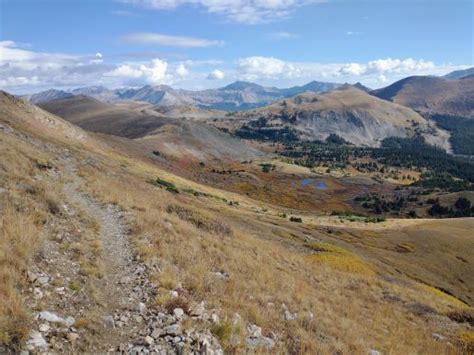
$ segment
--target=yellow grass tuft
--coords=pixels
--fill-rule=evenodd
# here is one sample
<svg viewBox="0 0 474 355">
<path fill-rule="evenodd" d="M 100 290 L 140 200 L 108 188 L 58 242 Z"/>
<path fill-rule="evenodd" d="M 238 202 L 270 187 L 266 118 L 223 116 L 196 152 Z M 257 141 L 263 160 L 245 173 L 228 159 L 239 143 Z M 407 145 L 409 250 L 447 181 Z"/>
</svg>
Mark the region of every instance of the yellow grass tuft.
<svg viewBox="0 0 474 355">
<path fill-rule="evenodd" d="M 341 271 L 366 275 L 375 275 L 374 270 L 365 262 L 353 254 L 339 247 L 326 243 L 313 243 L 308 245 L 313 250 L 317 252 L 306 257 L 310 262 L 323 263 L 331 267 Z"/>
</svg>

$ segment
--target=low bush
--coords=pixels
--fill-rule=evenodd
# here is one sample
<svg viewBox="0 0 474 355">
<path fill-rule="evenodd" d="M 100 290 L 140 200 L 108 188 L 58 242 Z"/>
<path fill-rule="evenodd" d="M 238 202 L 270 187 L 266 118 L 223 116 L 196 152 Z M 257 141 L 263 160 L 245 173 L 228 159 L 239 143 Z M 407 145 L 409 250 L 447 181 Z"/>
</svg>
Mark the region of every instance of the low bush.
<svg viewBox="0 0 474 355">
<path fill-rule="evenodd" d="M 175 193 L 179 193 L 179 191 L 177 187 L 173 183 L 160 178 L 157 178 L 157 179 L 150 182 L 152 184 L 159 187 L 164 187 L 167 191 Z"/>
</svg>

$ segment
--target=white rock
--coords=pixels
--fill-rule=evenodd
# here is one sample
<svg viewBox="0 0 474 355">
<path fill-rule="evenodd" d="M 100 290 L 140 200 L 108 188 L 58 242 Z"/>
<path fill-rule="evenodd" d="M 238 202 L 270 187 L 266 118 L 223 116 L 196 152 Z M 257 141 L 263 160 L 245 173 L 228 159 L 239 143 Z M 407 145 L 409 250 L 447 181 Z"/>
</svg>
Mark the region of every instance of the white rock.
<svg viewBox="0 0 474 355">
<path fill-rule="evenodd" d="M 48 344 L 41 333 L 36 331 L 32 331 L 34 332 L 31 332 L 29 340 L 27 341 L 27 345 L 29 345 L 33 347 L 47 348 Z"/>
<path fill-rule="evenodd" d="M 165 334 L 172 335 L 174 336 L 179 334 L 181 330 L 181 328 L 179 324 L 174 324 L 169 326 L 168 326 L 163 329 Z"/>
<path fill-rule="evenodd" d="M 381 355 L 381 351 L 380 353 L 379 351 L 374 349 L 370 349 L 368 353 L 370 355 Z"/>
<path fill-rule="evenodd" d="M 146 305 L 144 303 L 140 302 L 138 306 L 138 309 L 141 314 L 144 314 L 146 310 Z"/>
<path fill-rule="evenodd" d="M 149 345 L 155 344 L 154 343 L 154 339 L 150 336 L 146 336 L 144 339 L 145 343 Z"/>
<path fill-rule="evenodd" d="M 178 319 L 180 319 L 184 314 L 184 310 L 181 308 L 175 308 L 173 311 L 174 316 Z"/>
<path fill-rule="evenodd" d="M 64 323 L 66 326 L 71 327 L 73 324 L 74 326 L 75 320 L 72 316 L 69 316 L 65 318 Z"/>
<path fill-rule="evenodd" d="M 158 339 L 161 335 L 162 333 L 161 329 L 157 328 L 154 328 L 151 334 L 151 335 L 154 339 Z"/>
<path fill-rule="evenodd" d="M 34 299 L 39 300 L 43 298 L 43 293 L 40 288 L 34 288 Z"/>
<path fill-rule="evenodd" d="M 49 278 L 48 276 L 42 276 L 40 277 L 36 280 L 39 284 L 44 285 L 48 284 Z"/>
<path fill-rule="evenodd" d="M 438 341 L 442 341 L 446 340 L 446 337 L 440 334 L 434 333 L 432 333 L 433 340 L 434 339 Z"/>
<path fill-rule="evenodd" d="M 220 320 L 218 315 L 216 313 L 212 313 L 211 316 L 211 320 L 212 322 L 217 324 L 217 322 L 218 324 Z"/>
<path fill-rule="evenodd" d="M 178 292 L 173 290 L 170 291 L 170 295 L 173 299 L 174 298 L 178 297 Z"/>
<path fill-rule="evenodd" d="M 254 324 L 251 324 L 247 326 L 247 331 L 250 337 L 260 337 L 261 335 L 261 328 Z"/>
<path fill-rule="evenodd" d="M 62 323 L 64 322 L 64 319 L 51 312 L 47 311 L 43 311 L 39 313 L 39 318 L 41 319 L 49 322 Z"/>
<path fill-rule="evenodd" d="M 274 341 L 271 339 L 267 337 L 261 336 L 257 337 L 249 337 L 246 339 L 247 343 L 250 347 L 264 347 L 268 349 L 270 349 L 274 347 Z"/>
<path fill-rule="evenodd" d="M 288 310 L 285 310 L 284 313 L 284 319 L 287 321 L 292 321 L 297 319 L 297 313 L 292 313 Z"/>
<path fill-rule="evenodd" d="M 39 330 L 42 332 L 47 332 L 51 329 L 50 328 L 49 324 L 45 323 L 43 323 L 39 325 Z"/>
</svg>

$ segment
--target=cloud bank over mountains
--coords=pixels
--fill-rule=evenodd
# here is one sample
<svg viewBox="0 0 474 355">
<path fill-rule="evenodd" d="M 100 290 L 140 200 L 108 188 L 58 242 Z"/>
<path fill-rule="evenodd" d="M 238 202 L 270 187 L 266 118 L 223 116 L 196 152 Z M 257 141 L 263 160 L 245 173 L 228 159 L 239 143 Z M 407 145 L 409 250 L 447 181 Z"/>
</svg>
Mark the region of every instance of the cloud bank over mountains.
<svg viewBox="0 0 474 355">
<path fill-rule="evenodd" d="M 12 41 L 0 41 L 0 87 L 14 92 L 23 93 L 46 88 L 69 88 L 81 86 L 102 85 L 112 88 L 127 86 L 134 86 L 166 84 L 192 89 L 196 88 L 221 86 L 227 83 L 237 80 L 255 81 L 266 85 L 287 86 L 304 83 L 313 80 L 337 82 L 353 82 L 360 81 L 369 86 L 376 87 L 409 75 L 442 75 L 457 69 L 463 69 L 467 66 L 459 66 L 436 64 L 432 61 L 410 58 L 390 58 L 378 59 L 364 63 L 340 63 L 290 62 L 274 57 L 256 56 L 244 57 L 228 62 L 220 60 L 174 60 L 163 58 L 118 62 L 108 58 L 106 54 L 99 51 L 94 54 L 75 55 L 71 54 L 43 52 L 24 47 Z"/>
</svg>

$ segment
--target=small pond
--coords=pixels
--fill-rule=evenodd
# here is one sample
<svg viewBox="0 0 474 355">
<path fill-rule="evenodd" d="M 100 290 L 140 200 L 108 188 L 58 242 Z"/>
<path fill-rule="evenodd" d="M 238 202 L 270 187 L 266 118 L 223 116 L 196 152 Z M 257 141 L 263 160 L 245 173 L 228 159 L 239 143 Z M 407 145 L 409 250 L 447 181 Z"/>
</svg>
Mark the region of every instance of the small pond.
<svg viewBox="0 0 474 355">
<path fill-rule="evenodd" d="M 303 179 L 301 182 L 301 186 L 306 187 L 312 187 L 321 190 L 326 190 L 328 187 L 326 183 L 322 180 L 308 179 Z"/>
</svg>

